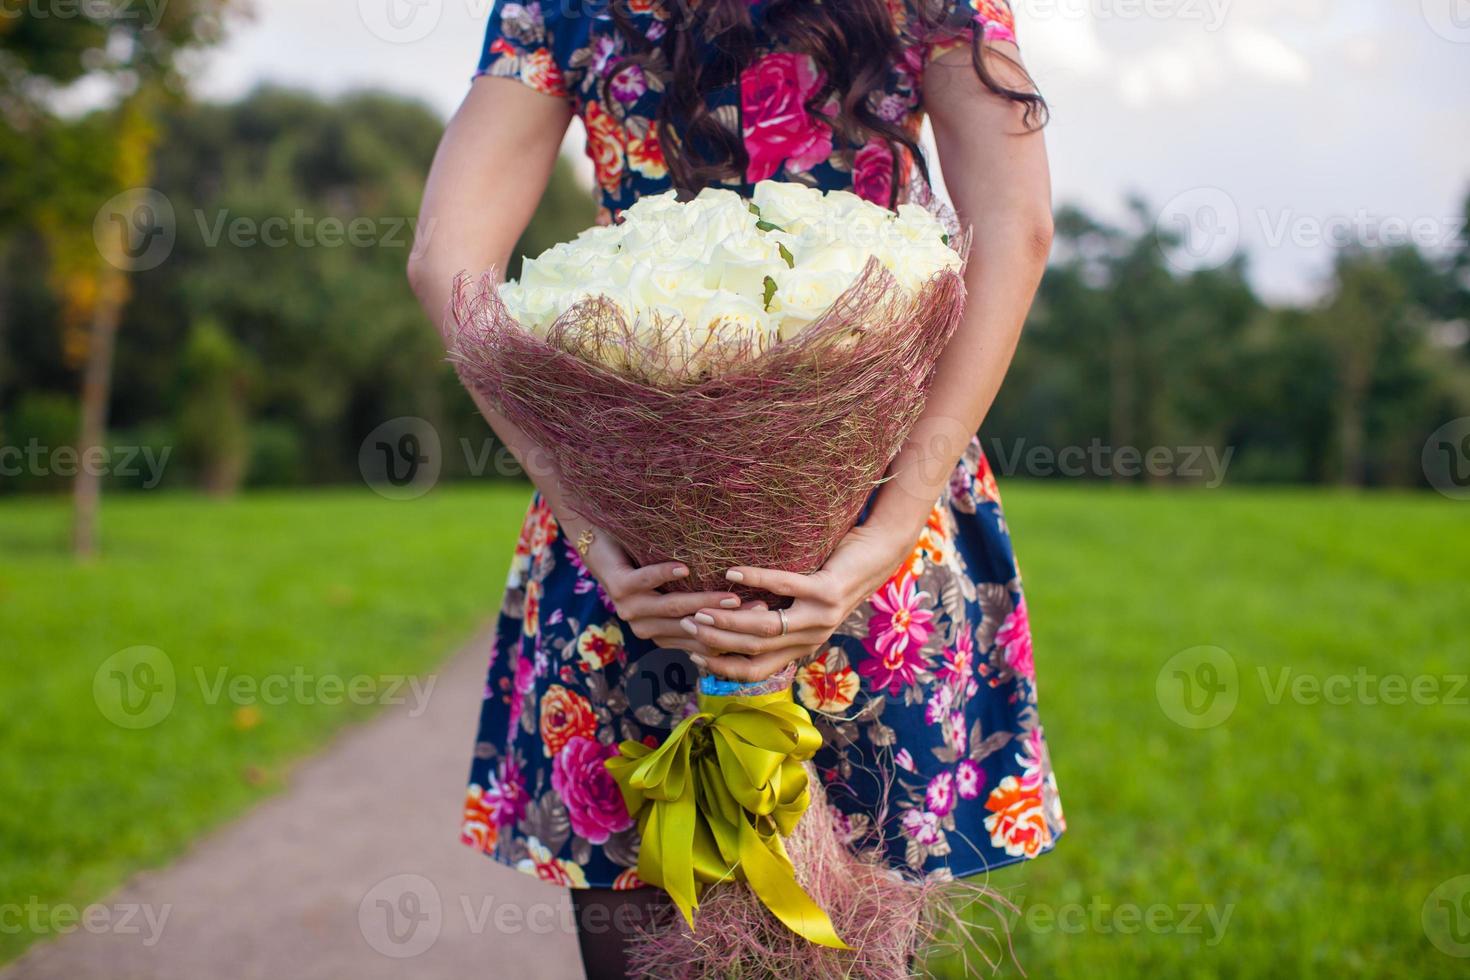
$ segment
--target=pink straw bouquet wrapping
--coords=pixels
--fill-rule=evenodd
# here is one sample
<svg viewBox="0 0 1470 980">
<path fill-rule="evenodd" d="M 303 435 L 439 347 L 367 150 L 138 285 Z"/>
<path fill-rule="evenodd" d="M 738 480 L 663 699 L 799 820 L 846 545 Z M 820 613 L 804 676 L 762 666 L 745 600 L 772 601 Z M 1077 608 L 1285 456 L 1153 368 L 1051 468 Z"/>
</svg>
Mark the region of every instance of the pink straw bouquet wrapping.
<svg viewBox="0 0 1470 980">
<path fill-rule="evenodd" d="M 875 242 L 849 284 L 795 329 L 768 333 L 706 329 L 667 307 L 632 312 L 621 281 L 586 291 L 532 323 L 519 320 L 496 273 L 456 280 L 450 355 L 462 379 L 546 451 L 580 513 L 619 542 L 637 564 L 680 559 L 692 573 L 673 587 L 690 590 L 729 589 L 724 572 L 736 564 L 815 572 L 854 524 L 920 415 L 936 365 L 961 317 L 968 238 L 951 230 L 941 238 L 934 215 L 910 213 L 910 230 L 931 220 L 936 230 L 928 248 L 946 250 L 934 272 L 899 277 L 905 242 Z M 819 738 L 807 712 L 792 701 L 790 671 L 762 685 L 734 685 L 705 676 L 692 715 L 657 749 L 626 741 L 609 764 L 642 835 L 639 876 L 668 890 L 683 918 L 644 938 L 634 958 L 650 976 L 906 976 L 911 958 L 985 889 L 913 879 L 858 858 L 806 761 Z M 806 267 L 822 269 L 833 247 L 817 224 L 821 209 L 808 203 L 800 238 L 751 207 L 779 247 L 791 275 L 766 276 L 755 320 L 773 316 L 802 288 Z M 751 271 L 737 253 L 732 261 L 736 279 Z M 715 298 L 701 309 L 726 308 L 736 300 Z M 684 275 L 710 279 L 696 260 Z M 731 233 L 735 241 L 754 242 L 744 227 Z"/>
<path fill-rule="evenodd" d="M 538 338 L 520 327 L 499 296 L 494 271 L 476 281 L 462 274 L 456 284 L 453 315 L 459 329 L 450 352 L 461 377 L 547 452 L 586 518 L 615 537 L 637 563 L 680 559 L 692 572 L 678 587 L 693 591 L 729 588 L 723 572 L 735 564 L 807 573 L 817 570 L 848 531 L 918 418 L 939 357 L 958 323 L 965 292 L 961 271 L 942 271 L 916 292 L 903 291 L 875 258 L 821 318 L 795 337 L 747 357 L 748 348 L 712 350 L 699 374 L 656 383 L 644 373 L 607 367 L 609 347 L 641 352 L 630 360 L 656 362 L 666 323 L 641 332 L 596 297 L 577 303 Z"/>
</svg>

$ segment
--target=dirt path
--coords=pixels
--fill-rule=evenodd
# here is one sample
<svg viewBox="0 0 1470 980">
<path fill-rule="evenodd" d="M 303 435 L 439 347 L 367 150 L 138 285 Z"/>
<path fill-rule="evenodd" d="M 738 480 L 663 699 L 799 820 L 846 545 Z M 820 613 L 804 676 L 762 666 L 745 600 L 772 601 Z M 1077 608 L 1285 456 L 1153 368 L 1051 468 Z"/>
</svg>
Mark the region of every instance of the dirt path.
<svg viewBox="0 0 1470 980">
<path fill-rule="evenodd" d="M 458 815 L 483 685 L 487 640 L 483 635 L 443 667 L 423 713 L 412 718 L 410 705 L 392 706 L 371 723 L 348 732 L 294 772 L 289 790 L 200 842 L 171 867 L 138 876 L 102 902 L 114 926 L 77 929 L 34 948 L 0 975 L 3 980 L 372 980 L 376 978 L 581 978 L 581 969 L 564 892 L 501 866 L 457 843 Z"/>
</svg>

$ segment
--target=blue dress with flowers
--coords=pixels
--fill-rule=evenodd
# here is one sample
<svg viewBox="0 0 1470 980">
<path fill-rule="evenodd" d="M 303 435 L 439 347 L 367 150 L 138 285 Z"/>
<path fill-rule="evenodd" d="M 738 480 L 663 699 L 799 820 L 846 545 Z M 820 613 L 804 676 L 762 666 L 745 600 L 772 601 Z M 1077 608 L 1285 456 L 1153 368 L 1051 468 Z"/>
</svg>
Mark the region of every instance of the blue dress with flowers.
<svg viewBox="0 0 1470 980">
<path fill-rule="evenodd" d="M 814 763 L 857 848 L 877 850 L 891 865 L 924 874 L 966 876 L 1050 851 L 1065 825 L 1040 720 L 1028 612 L 995 480 L 976 440 L 971 443 L 905 562 L 796 675 L 795 696 L 811 712 L 825 742 Z M 604 763 L 624 738 L 656 744 L 691 707 L 695 670 L 685 655 L 635 637 L 619 618 L 538 493 L 534 494 L 516 546 L 491 655 L 462 826 L 463 842 L 521 871 L 569 887 L 637 887 L 637 830 Z M 584 123 L 605 224 L 643 195 L 671 186 L 654 125 L 660 88 L 636 70 L 621 71 L 614 86 L 600 81 L 619 64 L 622 37 L 594 0 L 573 6 L 497 1 L 491 13 L 479 74 L 515 79 L 553 97 L 567 98 Z M 807 98 L 823 81 L 810 59 L 768 38 L 759 55 L 712 105 L 731 105 L 750 160 L 742 179 L 726 185 L 747 192 L 760 179 L 799 180 L 824 189 L 846 189 L 887 206 L 897 170 L 901 194 L 913 161 L 895 161 L 886 143 L 846 144 Z M 949 31 L 910 38 L 905 0 L 889 0 L 905 54 L 889 67 L 887 85 L 870 97 L 878 113 L 916 133 L 922 118 L 922 81 L 927 62 L 981 33 L 989 41 L 1014 41 L 1011 13 L 1001 0 L 953 0 Z M 633 21 L 652 39 L 667 27 L 658 0 L 633 0 Z M 750 10 L 759 33 L 764 1 L 756 0 Z"/>
</svg>

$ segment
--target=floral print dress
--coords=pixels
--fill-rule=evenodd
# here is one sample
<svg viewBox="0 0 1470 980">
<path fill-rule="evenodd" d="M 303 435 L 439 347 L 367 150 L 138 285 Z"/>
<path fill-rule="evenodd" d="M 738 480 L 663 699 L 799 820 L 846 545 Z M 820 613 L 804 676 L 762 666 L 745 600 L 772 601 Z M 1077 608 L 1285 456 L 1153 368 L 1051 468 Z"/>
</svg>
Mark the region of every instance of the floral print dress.
<svg viewBox="0 0 1470 980">
<path fill-rule="evenodd" d="M 909 556 L 796 676 L 795 697 L 812 712 L 825 743 L 813 762 L 856 847 L 917 874 L 967 876 L 1050 851 L 1065 825 L 1039 716 L 1028 610 L 996 484 L 977 438 L 968 448 Z M 463 842 L 523 872 L 567 887 L 636 888 L 638 834 L 604 762 L 624 738 L 656 745 L 692 706 L 695 672 L 686 655 L 635 637 L 618 616 L 542 499 L 535 494 L 517 543 L 494 640 L 462 824 Z M 479 74 L 516 79 L 546 94 L 568 99 L 585 123 L 605 224 L 643 195 L 669 189 L 668 172 L 655 133 L 658 84 L 633 70 L 620 73 L 617 87 L 599 84 L 619 63 L 622 39 L 598 6 L 497 1 L 492 11 Z M 886 206 L 893 195 L 893 159 L 886 144 L 844 145 L 823 116 L 804 107 L 821 80 L 812 62 L 771 42 L 728 91 L 711 99 L 739 124 L 750 159 L 742 191 L 764 178 L 798 180 L 826 189 L 848 189 Z M 934 57 L 973 38 L 1014 40 L 1010 10 L 998 0 L 953 0 L 951 28 L 940 37 L 908 38 L 904 0 L 889 0 L 905 51 L 872 101 L 879 112 L 916 132 L 921 121 L 923 68 Z M 652 38 L 667 28 L 658 0 L 633 0 L 634 22 Z M 754 0 L 750 12 L 759 31 L 764 1 Z"/>
</svg>

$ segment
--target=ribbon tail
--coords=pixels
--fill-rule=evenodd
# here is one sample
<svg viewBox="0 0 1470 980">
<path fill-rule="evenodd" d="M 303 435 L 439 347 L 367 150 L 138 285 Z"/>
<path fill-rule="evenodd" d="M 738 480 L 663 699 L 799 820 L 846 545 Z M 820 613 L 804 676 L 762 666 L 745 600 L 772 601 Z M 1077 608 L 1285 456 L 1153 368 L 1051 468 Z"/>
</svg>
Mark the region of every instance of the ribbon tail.
<svg viewBox="0 0 1470 980">
<path fill-rule="evenodd" d="M 664 888 L 692 930 L 694 926 L 693 912 L 698 908 L 698 888 L 695 872 L 695 827 L 697 815 L 693 799 L 685 799 L 655 803 L 643 828 L 638 873 L 644 881 Z"/>
<path fill-rule="evenodd" d="M 798 884 L 784 851 L 778 856 L 749 823 L 742 821 L 739 827 L 739 850 L 744 877 L 754 893 L 771 912 L 794 932 L 814 943 L 832 948 L 846 950 L 851 948 L 838 936 L 829 916 Z M 773 846 L 781 847 L 778 838 Z"/>
</svg>

